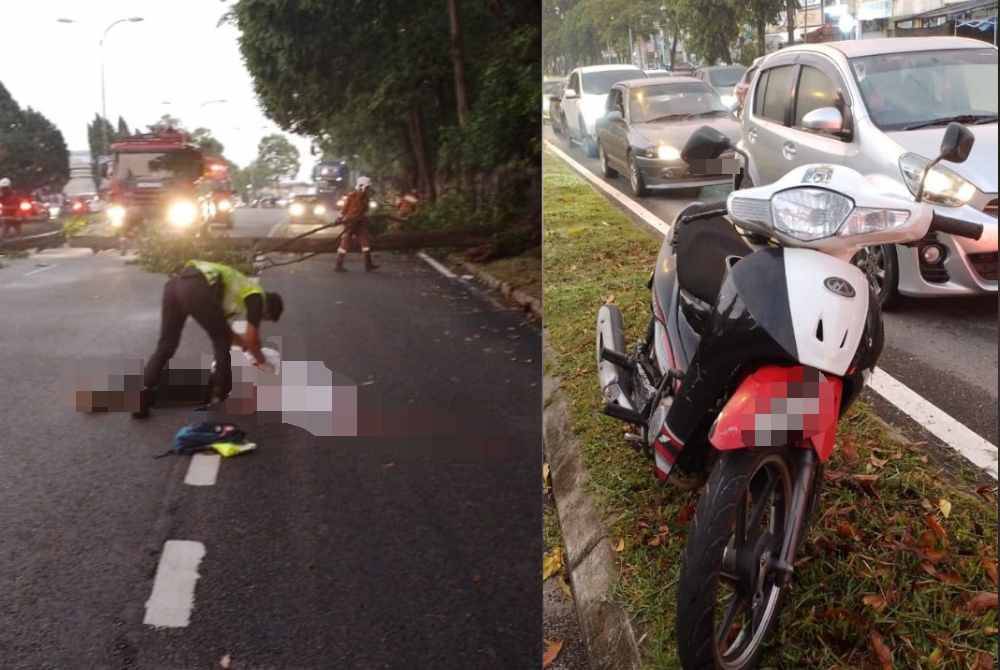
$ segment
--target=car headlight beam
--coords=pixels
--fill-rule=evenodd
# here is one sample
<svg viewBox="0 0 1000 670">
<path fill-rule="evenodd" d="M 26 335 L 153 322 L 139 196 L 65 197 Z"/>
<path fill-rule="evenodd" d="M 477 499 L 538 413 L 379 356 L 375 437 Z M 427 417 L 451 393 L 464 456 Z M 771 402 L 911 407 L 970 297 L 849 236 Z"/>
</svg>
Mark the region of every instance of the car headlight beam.
<svg viewBox="0 0 1000 670">
<path fill-rule="evenodd" d="M 661 160 L 674 161 L 680 159 L 680 153 L 674 146 L 663 144 L 656 147 L 656 157 Z"/>
<path fill-rule="evenodd" d="M 108 208 L 107 213 L 109 221 L 112 227 L 119 228 L 123 226 L 126 216 L 126 210 L 124 206 L 120 205 L 113 205 Z"/>
<path fill-rule="evenodd" d="M 305 213 L 305 206 L 301 203 L 293 203 L 289 208 L 289 212 L 291 216 L 296 217 L 302 217 Z"/>
<path fill-rule="evenodd" d="M 326 207 L 321 204 L 317 204 L 313 209 L 313 214 L 316 216 L 322 216 L 326 214 Z"/>
<path fill-rule="evenodd" d="M 967 204 L 976 193 L 975 186 L 947 167 L 939 164 L 932 166 L 924 182 L 923 199 L 929 203 L 952 207 L 959 207 Z M 917 154 L 907 153 L 899 158 L 899 166 L 902 178 L 907 187 L 915 197 L 919 191 L 920 184 L 931 161 Z"/>
<path fill-rule="evenodd" d="M 181 229 L 187 228 L 194 224 L 198 216 L 198 209 L 193 201 L 185 200 L 179 200 L 174 202 L 169 206 L 167 214 L 167 220 L 169 224 L 176 228 Z"/>
</svg>

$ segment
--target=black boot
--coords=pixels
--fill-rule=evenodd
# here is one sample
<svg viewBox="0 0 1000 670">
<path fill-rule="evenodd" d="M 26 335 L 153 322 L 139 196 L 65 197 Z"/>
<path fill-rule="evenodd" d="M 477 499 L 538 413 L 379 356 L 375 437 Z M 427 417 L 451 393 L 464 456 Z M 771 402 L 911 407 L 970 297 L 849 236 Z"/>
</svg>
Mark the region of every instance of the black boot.
<svg viewBox="0 0 1000 670">
<path fill-rule="evenodd" d="M 344 266 L 344 262 L 346 254 L 338 252 L 337 257 L 335 268 L 334 268 L 336 272 L 347 272 Z"/>
<path fill-rule="evenodd" d="M 140 391 L 139 398 L 139 409 L 131 414 L 133 419 L 145 419 L 149 417 L 150 413 L 150 409 L 153 403 L 153 399 L 155 395 L 155 389 L 145 387 Z"/>
<path fill-rule="evenodd" d="M 378 268 L 379 266 L 373 263 L 371 254 L 370 250 L 363 253 L 364 259 L 364 266 L 366 272 L 374 270 Z"/>
</svg>

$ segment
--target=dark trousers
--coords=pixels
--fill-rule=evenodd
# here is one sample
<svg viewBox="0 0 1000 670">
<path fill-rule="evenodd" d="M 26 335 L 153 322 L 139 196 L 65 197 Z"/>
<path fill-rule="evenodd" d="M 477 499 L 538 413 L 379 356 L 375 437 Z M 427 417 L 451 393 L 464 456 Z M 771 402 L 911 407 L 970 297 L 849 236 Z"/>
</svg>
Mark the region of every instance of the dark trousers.
<svg viewBox="0 0 1000 670">
<path fill-rule="evenodd" d="M 161 330 L 157 348 L 144 369 L 144 385 L 149 388 L 156 387 L 159 381 L 164 367 L 176 351 L 186 319 L 190 315 L 208 334 L 212 342 L 216 364 L 216 392 L 224 399 L 232 389 L 232 377 L 230 351 L 231 343 L 231 332 L 223 311 L 220 293 L 207 282 L 202 274 L 192 268 L 188 268 L 179 276 L 168 280 L 164 288 L 162 302 Z"/>
<path fill-rule="evenodd" d="M 365 218 L 360 220 L 346 225 L 342 235 L 338 251 L 346 254 L 349 250 L 350 239 L 353 237 L 360 246 L 362 251 L 366 251 L 370 249 L 370 239 L 368 229 L 368 222 Z"/>
</svg>

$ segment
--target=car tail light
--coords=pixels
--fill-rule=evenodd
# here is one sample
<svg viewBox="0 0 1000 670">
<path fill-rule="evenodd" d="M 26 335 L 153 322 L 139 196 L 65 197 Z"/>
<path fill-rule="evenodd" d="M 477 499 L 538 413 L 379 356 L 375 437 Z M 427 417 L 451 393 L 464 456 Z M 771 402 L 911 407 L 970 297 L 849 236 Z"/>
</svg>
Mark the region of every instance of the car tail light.
<svg viewBox="0 0 1000 670">
<path fill-rule="evenodd" d="M 20 206 L 20 210 L 25 212 L 33 210 L 32 209 L 32 204 L 28 201 L 21 201 Z"/>
</svg>

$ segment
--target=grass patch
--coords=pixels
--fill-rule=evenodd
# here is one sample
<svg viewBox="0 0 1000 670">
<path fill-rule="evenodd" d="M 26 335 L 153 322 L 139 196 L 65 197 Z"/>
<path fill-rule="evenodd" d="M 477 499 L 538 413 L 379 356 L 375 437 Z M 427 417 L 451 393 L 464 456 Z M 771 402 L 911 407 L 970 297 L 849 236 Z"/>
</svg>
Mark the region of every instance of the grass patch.
<svg viewBox="0 0 1000 670">
<path fill-rule="evenodd" d="M 542 280 L 541 247 L 537 246 L 513 257 L 497 259 L 481 264 L 484 269 L 494 277 L 509 284 L 514 288 L 523 291 L 528 295 L 540 300 L 542 296 Z M 455 265 L 460 265 L 465 259 L 463 251 L 448 255 L 448 261 Z"/>
<path fill-rule="evenodd" d="M 975 471 L 969 466 L 943 474 L 920 447 L 893 436 L 864 403 L 857 403 L 841 426 L 837 451 L 828 466 L 822 501 L 798 564 L 797 579 L 762 667 L 803 668 L 879 668 L 870 642 L 873 631 L 882 637 L 897 667 L 968 668 L 982 662 L 995 666 L 997 619 L 996 607 L 976 611 L 974 598 L 981 592 L 996 593 L 997 489 L 977 491 Z M 687 523 L 698 496 L 657 484 L 650 462 L 624 445 L 622 424 L 600 414 L 593 346 L 596 309 L 610 298 L 623 310 L 629 343 L 641 336 L 649 313 L 646 283 L 660 244 L 636 226 L 553 155 L 543 154 L 545 324 L 555 356 L 548 367 L 560 378 L 596 500 L 605 516 L 613 544 L 622 539 L 621 576 L 615 594 L 646 635 L 642 648 L 647 668 L 679 668 L 674 637 L 675 589 Z"/>
<path fill-rule="evenodd" d="M 234 250 L 223 249 L 217 246 L 205 247 L 198 239 L 187 236 L 178 236 L 160 235 L 153 231 L 138 238 L 138 254 L 139 264 L 149 272 L 168 274 L 179 272 L 188 261 L 194 259 L 227 264 L 245 274 L 254 275 L 254 269 L 247 253 Z"/>
</svg>

